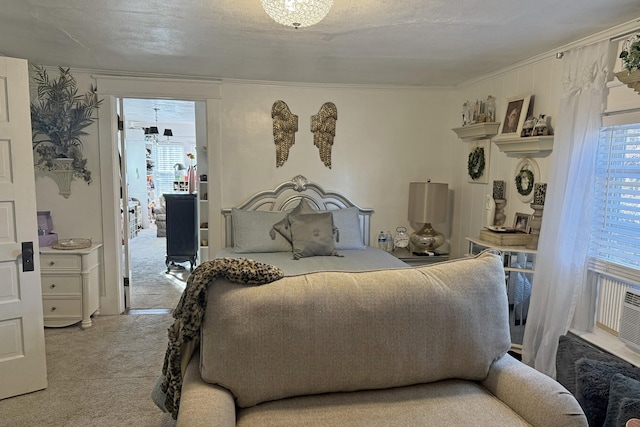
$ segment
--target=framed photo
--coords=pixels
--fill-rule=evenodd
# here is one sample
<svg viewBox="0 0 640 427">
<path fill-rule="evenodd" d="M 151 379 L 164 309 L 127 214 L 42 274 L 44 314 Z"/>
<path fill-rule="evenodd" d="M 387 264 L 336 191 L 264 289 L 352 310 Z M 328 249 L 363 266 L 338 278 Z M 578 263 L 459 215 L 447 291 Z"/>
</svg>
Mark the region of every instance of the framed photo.
<svg viewBox="0 0 640 427">
<path fill-rule="evenodd" d="M 520 137 L 524 123 L 526 119 L 531 106 L 532 94 L 522 94 L 506 99 L 506 105 L 505 114 L 501 124 L 497 138 L 507 138 Z"/>
<path fill-rule="evenodd" d="M 516 213 L 515 215 L 513 228 L 518 231 L 526 233 L 528 233 L 529 229 L 528 225 L 529 221 L 530 215 L 525 213 Z"/>
<path fill-rule="evenodd" d="M 469 152 L 467 164 L 467 179 L 469 183 L 476 183 L 487 184 L 488 182 L 490 155 L 490 151 L 491 147 L 490 140 L 486 139 L 487 140 L 477 140 L 469 144 Z"/>
</svg>

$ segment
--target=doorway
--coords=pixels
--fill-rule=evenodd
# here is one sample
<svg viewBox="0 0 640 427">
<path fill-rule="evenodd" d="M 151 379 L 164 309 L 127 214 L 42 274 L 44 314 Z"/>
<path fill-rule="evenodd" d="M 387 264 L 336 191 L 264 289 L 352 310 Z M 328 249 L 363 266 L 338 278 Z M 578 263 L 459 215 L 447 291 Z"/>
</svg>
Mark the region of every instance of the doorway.
<svg viewBox="0 0 640 427">
<path fill-rule="evenodd" d="M 128 288 L 126 306 L 129 311 L 167 311 L 175 307 L 184 289 L 190 270 L 180 265 L 175 265 L 168 271 L 165 263 L 166 245 L 164 194 L 171 194 L 185 191 L 186 172 L 189 165 L 197 165 L 195 101 L 122 98 L 124 140 L 120 150 L 125 172 L 122 176 L 123 196 L 126 200 L 121 200 L 122 224 L 129 224 L 123 231 L 123 260 L 126 284 L 128 275 Z"/>
</svg>

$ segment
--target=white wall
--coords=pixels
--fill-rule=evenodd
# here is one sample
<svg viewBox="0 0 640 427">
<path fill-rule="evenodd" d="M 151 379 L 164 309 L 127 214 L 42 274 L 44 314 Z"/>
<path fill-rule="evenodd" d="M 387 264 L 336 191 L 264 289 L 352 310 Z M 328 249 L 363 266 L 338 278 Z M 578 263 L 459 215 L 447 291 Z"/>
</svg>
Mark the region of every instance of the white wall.
<svg viewBox="0 0 640 427">
<path fill-rule="evenodd" d="M 74 179 L 71 185 L 71 194 L 68 199 L 63 198 L 59 193 L 58 187 L 52 179 L 36 172 L 36 183 L 37 209 L 41 211 L 51 211 L 53 225 L 60 238 L 91 238 L 94 243 L 103 242 L 102 226 L 100 164 L 97 121 L 84 130 L 90 134 L 82 138 L 83 144 L 83 152 L 88 160 L 87 167 L 92 173 L 93 182 L 89 185 L 82 179 Z M 77 81 L 79 92 L 84 94 L 95 81 L 87 74 L 71 71 Z M 48 68 L 50 78 L 57 78 L 58 74 L 57 68 Z"/>
<path fill-rule="evenodd" d="M 492 180 L 504 180 L 506 184 L 506 224 L 511 226 L 516 212 L 533 213 L 528 203 L 520 202 L 515 185 L 515 169 L 521 158 L 507 156 L 499 150 L 496 144 L 492 142 L 488 184 L 467 183 L 466 172 L 469 143 L 458 140 L 454 132 L 449 132 L 446 139 L 454 148 L 453 159 L 453 168 L 456 172 L 452 175 L 452 182 L 457 190 L 455 195 L 452 237 L 452 257 L 462 257 L 468 248 L 464 237 L 477 237 L 483 225 L 485 194 L 492 194 Z M 456 93 L 458 107 L 456 111 L 461 111 L 463 102 L 468 99 L 474 103 L 476 99 L 485 100 L 489 94 L 496 97 L 498 122 L 504 117 L 507 98 L 525 93 L 534 94 L 533 113 L 536 118 L 540 113 L 550 116 L 554 127 L 561 92 L 562 60 L 551 57 L 528 65 L 480 80 L 459 88 Z M 540 167 L 540 182 L 547 182 L 553 152 L 547 155 L 532 157 Z M 450 127 L 457 127 L 461 125 L 458 113 L 455 120 L 449 120 Z M 563 142 L 554 140 L 556 146 Z"/>
<path fill-rule="evenodd" d="M 451 90 L 436 90 L 397 88 L 377 89 L 373 88 L 225 83 L 222 89 L 221 136 L 222 167 L 221 200 L 223 207 L 235 206 L 258 191 L 273 187 L 300 174 L 330 190 L 338 191 L 350 197 L 362 207 L 370 207 L 376 209 L 372 219 L 372 239 L 379 230 L 394 230 L 398 225 L 407 226 L 408 182 L 430 179 L 435 182 L 450 182 L 452 177 L 451 164 L 452 144 L 447 142 L 450 130 L 443 124 L 454 107 L 450 99 Z M 271 113 L 271 106 L 277 100 L 285 101 L 294 115 L 298 115 L 299 125 L 295 145 L 291 148 L 288 161 L 281 168 L 276 168 Z M 338 116 L 332 156 L 332 169 L 326 168 L 320 160 L 310 129 L 310 117 L 317 113 L 324 102 L 332 102 L 337 106 Z"/>
</svg>

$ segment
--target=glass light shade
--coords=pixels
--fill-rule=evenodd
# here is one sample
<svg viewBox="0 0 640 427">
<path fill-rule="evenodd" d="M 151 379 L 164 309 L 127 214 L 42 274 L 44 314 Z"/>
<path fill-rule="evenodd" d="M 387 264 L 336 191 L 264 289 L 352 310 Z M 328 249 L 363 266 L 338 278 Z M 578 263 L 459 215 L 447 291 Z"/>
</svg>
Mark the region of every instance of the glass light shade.
<svg viewBox="0 0 640 427">
<path fill-rule="evenodd" d="M 333 0 L 261 0 L 262 7 L 269 16 L 275 21 L 283 25 L 298 28 L 311 26 L 321 21 L 328 13 L 333 4 Z"/>
</svg>

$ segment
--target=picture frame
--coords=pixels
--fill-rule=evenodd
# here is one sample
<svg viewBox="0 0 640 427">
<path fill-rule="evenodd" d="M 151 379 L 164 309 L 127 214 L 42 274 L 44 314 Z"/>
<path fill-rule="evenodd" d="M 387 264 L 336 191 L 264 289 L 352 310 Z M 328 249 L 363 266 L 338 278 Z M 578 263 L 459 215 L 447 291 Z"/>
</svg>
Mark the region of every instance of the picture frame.
<svg viewBox="0 0 640 427">
<path fill-rule="evenodd" d="M 506 99 L 506 106 L 502 122 L 496 138 L 515 138 L 520 137 L 524 123 L 532 106 L 532 96 L 530 93 L 526 93 L 515 96 Z"/>
<path fill-rule="evenodd" d="M 470 183 L 488 184 L 489 180 L 491 141 L 488 138 L 483 140 L 476 140 L 469 144 L 469 154 L 467 160 L 467 181 Z"/>
<path fill-rule="evenodd" d="M 517 213 L 515 214 L 513 228 L 517 231 L 525 233 L 529 233 L 529 224 L 530 214 L 522 213 Z"/>
</svg>

